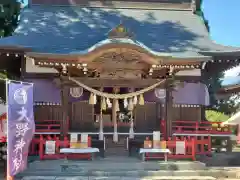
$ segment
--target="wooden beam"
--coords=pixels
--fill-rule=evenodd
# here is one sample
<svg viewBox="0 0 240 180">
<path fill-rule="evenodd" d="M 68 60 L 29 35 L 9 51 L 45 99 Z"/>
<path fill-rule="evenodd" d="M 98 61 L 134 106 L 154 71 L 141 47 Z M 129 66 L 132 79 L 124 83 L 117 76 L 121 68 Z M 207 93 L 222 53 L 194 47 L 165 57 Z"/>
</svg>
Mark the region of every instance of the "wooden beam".
<svg viewBox="0 0 240 180">
<path fill-rule="evenodd" d="M 80 82 L 88 86 L 93 87 L 133 87 L 138 88 L 150 86 L 160 81 L 157 79 L 109 79 L 91 78 L 82 78 L 76 77 L 75 79 Z M 64 77 L 64 79 L 63 84 L 67 86 L 76 86 L 76 84 L 68 79 L 68 77 Z M 59 78 L 57 78 L 53 80 L 58 86 L 60 85 L 60 81 Z"/>
</svg>

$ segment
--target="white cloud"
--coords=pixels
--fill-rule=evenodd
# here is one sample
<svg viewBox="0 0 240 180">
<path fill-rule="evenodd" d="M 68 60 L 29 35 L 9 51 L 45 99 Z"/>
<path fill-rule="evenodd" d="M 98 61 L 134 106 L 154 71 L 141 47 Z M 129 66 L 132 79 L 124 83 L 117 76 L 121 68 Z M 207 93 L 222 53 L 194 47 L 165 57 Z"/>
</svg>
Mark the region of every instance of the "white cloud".
<svg viewBox="0 0 240 180">
<path fill-rule="evenodd" d="M 234 77 L 239 75 L 240 73 L 240 66 L 238 66 L 236 67 L 231 69 L 224 72 L 224 76 L 227 77 Z"/>
</svg>

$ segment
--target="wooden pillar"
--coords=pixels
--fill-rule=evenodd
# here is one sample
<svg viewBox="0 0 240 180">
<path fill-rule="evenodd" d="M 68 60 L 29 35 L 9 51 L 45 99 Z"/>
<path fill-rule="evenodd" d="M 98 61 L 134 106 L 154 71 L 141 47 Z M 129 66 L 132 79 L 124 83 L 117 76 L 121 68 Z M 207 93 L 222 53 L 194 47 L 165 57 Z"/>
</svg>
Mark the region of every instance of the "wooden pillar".
<svg viewBox="0 0 240 180">
<path fill-rule="evenodd" d="M 68 115 L 68 107 L 69 91 L 69 87 L 63 85 L 63 82 L 61 85 L 61 100 L 62 114 L 61 129 L 60 127 L 61 133 L 60 131 L 61 137 L 62 138 L 68 134 L 68 128 L 69 124 L 68 119 L 69 118 Z"/>
<path fill-rule="evenodd" d="M 116 112 L 117 108 L 116 110 L 117 106 L 116 108 L 117 102 L 118 100 L 117 99 L 113 99 L 112 110 L 112 119 L 114 127 L 113 141 L 116 142 L 118 142 L 117 126 L 117 110 Z"/>
<path fill-rule="evenodd" d="M 172 136 L 172 118 L 173 104 L 172 91 L 169 83 L 167 79 L 166 84 L 166 91 L 165 106 L 164 105 L 165 109 L 165 115 L 166 133 L 166 137 L 164 138 L 168 139 L 167 138 Z"/>
<path fill-rule="evenodd" d="M 101 98 L 100 105 L 100 109 L 99 124 L 99 140 L 104 140 L 104 136 L 103 129 L 104 128 L 103 125 L 103 111 L 102 113 L 103 109 L 102 110 L 103 106 L 102 108 L 103 99 L 104 98 L 100 97 Z"/>
<path fill-rule="evenodd" d="M 205 114 L 206 109 L 204 105 L 199 106 L 201 107 L 201 111 L 200 120 L 199 122 L 206 121 L 206 112 Z"/>
</svg>

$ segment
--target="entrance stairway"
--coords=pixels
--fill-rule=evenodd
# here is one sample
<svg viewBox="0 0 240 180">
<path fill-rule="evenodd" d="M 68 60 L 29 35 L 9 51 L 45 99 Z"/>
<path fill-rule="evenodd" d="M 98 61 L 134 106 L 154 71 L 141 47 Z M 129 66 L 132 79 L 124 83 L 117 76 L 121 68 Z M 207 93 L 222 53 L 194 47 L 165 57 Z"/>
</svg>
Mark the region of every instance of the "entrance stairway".
<svg viewBox="0 0 240 180">
<path fill-rule="evenodd" d="M 105 153 L 106 157 L 111 156 L 128 156 L 128 152 L 126 148 L 126 138 L 124 137 L 119 137 L 118 141 L 117 143 L 113 142 L 113 137 L 111 136 L 107 137 L 106 138 L 106 142 L 105 140 L 106 146 L 106 148 Z"/>
</svg>

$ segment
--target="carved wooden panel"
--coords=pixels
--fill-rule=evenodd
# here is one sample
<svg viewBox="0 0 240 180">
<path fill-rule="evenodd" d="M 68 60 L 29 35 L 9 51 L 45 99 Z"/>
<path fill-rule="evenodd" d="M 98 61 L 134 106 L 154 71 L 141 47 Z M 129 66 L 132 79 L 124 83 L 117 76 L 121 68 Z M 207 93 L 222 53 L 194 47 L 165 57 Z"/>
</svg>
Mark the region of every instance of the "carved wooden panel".
<svg viewBox="0 0 240 180">
<path fill-rule="evenodd" d="M 141 77 L 142 71 L 135 71 L 123 69 L 114 69 L 116 70 L 111 70 L 109 71 L 105 70 L 100 73 L 100 77 L 103 78 L 120 79 L 140 79 Z"/>
<path fill-rule="evenodd" d="M 141 74 L 145 73 L 145 71 L 147 71 L 149 67 L 149 65 L 143 62 L 140 55 L 135 53 L 130 50 L 125 52 L 117 52 L 117 49 L 116 52 L 108 52 L 99 57 L 90 63 L 89 64 L 89 68 L 91 69 L 95 69 L 96 72 L 98 72 L 101 78 L 130 78 L 141 78 Z"/>
</svg>

